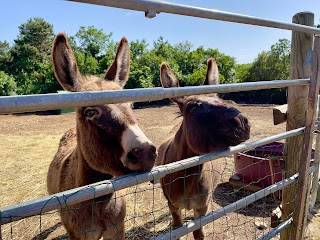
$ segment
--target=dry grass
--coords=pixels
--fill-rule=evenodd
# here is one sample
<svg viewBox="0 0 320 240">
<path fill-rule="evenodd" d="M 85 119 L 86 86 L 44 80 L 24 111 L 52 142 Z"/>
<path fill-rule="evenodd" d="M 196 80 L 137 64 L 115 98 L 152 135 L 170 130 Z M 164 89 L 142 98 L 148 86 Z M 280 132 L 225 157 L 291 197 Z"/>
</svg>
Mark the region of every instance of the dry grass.
<svg viewBox="0 0 320 240">
<path fill-rule="evenodd" d="M 1 142 L 0 147 L 1 155 L 0 160 L 2 164 L 0 171 L 0 175 L 2 182 L 0 186 L 1 195 L 0 200 L 0 207 L 7 206 L 46 195 L 46 175 L 49 164 L 55 154 L 61 135 L 67 130 L 74 125 L 74 113 L 56 116 L 44 116 L 28 115 L 14 116 L 8 115 L 0 117 L 0 132 Z M 149 239 L 169 231 L 171 218 L 166 202 L 159 184 L 144 183 L 138 186 L 127 189 L 127 196 L 126 239 Z M 264 234 L 269 230 L 270 221 L 269 214 L 275 206 L 272 198 L 265 198 L 236 213 L 229 214 L 215 222 L 205 226 L 206 239 L 256 239 Z M 2 226 L 2 239 L 61 239 L 66 238 L 64 229 L 61 225 L 58 213 L 49 213 L 33 217 Z M 135 112 L 139 119 L 141 128 L 152 141 L 158 146 L 169 132 L 177 120 L 176 106 L 155 108 L 136 109 Z M 285 124 L 273 126 L 271 115 L 272 111 L 270 107 L 246 106 L 239 106 L 240 110 L 248 116 L 252 125 L 252 140 L 285 131 Z M 233 172 L 233 157 L 228 157 L 221 160 L 224 167 L 221 177 L 221 183 L 213 194 L 214 200 L 210 210 L 215 210 L 237 200 L 247 194 L 243 192 L 236 192 L 226 183 Z M 191 219 L 192 213 L 185 210 L 184 214 L 187 219 Z M 263 225 L 266 229 L 258 230 L 257 222 Z M 191 233 L 181 239 L 192 239 Z M 319 226 L 317 222 L 315 226 Z"/>
<path fill-rule="evenodd" d="M 1 196 L 1 205 L 2 207 L 8 204 L 13 204 L 32 199 L 36 197 L 44 196 L 46 192 L 45 184 L 45 177 L 47 172 L 47 168 L 56 150 L 54 146 L 57 146 L 59 140 L 59 136 L 39 134 L 41 135 L 29 136 L 10 136 L 2 137 L 2 142 L 0 148 L 2 155 L 1 157 L 2 169 L 6 171 L 0 171 L 0 176 L 3 181 L 0 187 L 1 193 L 11 193 L 9 194 L 5 194 Z"/>
</svg>

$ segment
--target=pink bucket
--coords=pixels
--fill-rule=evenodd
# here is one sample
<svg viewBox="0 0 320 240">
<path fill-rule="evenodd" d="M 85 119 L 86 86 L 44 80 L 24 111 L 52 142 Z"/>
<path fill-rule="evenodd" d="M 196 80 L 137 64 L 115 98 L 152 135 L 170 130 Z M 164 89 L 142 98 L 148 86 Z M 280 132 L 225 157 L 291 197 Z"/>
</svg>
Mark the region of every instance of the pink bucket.
<svg viewBox="0 0 320 240">
<path fill-rule="evenodd" d="M 259 186 L 266 187 L 282 180 L 285 166 L 284 151 L 284 143 L 280 142 L 273 142 L 268 144 L 261 146 L 249 151 L 243 152 L 238 153 L 234 155 L 235 169 L 235 173 L 239 176 L 241 180 L 248 183 L 252 183 Z M 312 159 L 314 154 L 314 149 L 312 153 Z M 313 162 L 313 159 L 310 160 Z"/>
</svg>

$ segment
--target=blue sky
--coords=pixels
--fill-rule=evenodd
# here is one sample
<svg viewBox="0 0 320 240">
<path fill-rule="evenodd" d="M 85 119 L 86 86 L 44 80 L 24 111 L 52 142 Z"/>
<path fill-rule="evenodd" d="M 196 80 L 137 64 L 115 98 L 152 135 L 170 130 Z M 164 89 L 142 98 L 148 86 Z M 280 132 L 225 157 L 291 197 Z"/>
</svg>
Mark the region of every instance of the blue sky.
<svg viewBox="0 0 320 240">
<path fill-rule="evenodd" d="M 41 17 L 53 25 L 55 33 L 63 31 L 70 35 L 74 35 L 78 30 L 80 26 L 88 26 L 92 25 L 108 33 L 113 32 L 113 39 L 117 41 L 123 36 L 127 37 L 129 41 L 144 38 L 151 44 L 161 36 L 172 44 L 189 40 L 195 47 L 202 46 L 209 48 L 216 48 L 220 51 L 236 58 L 237 63 L 248 63 L 253 61 L 259 52 L 267 50 L 281 38 L 291 39 L 291 31 L 282 30 L 204 19 L 162 13 L 158 14 L 156 18 L 150 19 L 144 17 L 144 13 L 133 11 L 59 0 L 1 0 L 0 27 L 0 41 L 8 40 L 11 44 L 18 34 L 18 26 L 33 17 Z M 266 1 L 246 0 L 237 1 L 233 0 L 171 0 L 171 2 L 208 8 L 288 22 L 291 22 L 292 17 L 296 12 L 310 11 L 315 13 L 315 24 L 319 23 L 320 0 L 270 0 Z"/>
</svg>

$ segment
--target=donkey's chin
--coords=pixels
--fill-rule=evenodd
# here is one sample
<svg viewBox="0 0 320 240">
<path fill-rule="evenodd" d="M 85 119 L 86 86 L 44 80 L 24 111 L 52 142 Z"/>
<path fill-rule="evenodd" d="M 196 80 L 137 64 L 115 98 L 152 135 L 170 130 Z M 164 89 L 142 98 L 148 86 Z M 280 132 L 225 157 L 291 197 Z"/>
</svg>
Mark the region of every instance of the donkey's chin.
<svg viewBox="0 0 320 240">
<path fill-rule="evenodd" d="M 123 163 L 124 167 L 131 170 L 133 172 L 138 172 L 149 171 L 153 168 L 154 164 L 154 161 L 144 162 L 145 161 L 139 162 L 133 162 L 129 159 L 126 159 Z"/>
<path fill-rule="evenodd" d="M 244 142 L 250 138 L 227 138 L 228 145 L 231 146 L 235 146 L 240 144 Z"/>
<path fill-rule="evenodd" d="M 235 135 L 234 131 L 231 131 L 224 135 L 225 140 L 229 145 L 230 146 L 234 146 L 242 143 L 246 141 L 250 138 L 250 132 L 240 132 L 236 134 Z"/>
</svg>

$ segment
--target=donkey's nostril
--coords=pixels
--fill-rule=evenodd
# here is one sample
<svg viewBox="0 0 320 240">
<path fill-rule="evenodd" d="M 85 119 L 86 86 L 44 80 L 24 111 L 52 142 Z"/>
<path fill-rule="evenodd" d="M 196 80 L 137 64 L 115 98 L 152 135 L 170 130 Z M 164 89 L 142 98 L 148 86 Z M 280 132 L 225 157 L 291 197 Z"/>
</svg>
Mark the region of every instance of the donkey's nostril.
<svg viewBox="0 0 320 240">
<path fill-rule="evenodd" d="M 242 114 L 241 114 L 238 116 L 242 124 L 241 125 L 242 127 L 246 129 L 250 129 L 251 126 L 247 117 Z"/>
<path fill-rule="evenodd" d="M 249 123 L 247 117 L 245 116 L 241 113 L 238 115 L 238 117 L 244 124 L 248 124 Z"/>
<path fill-rule="evenodd" d="M 135 160 L 133 159 L 137 160 L 142 158 L 143 156 L 143 150 L 139 148 L 134 148 L 129 152 L 128 156 L 129 158 Z"/>
<path fill-rule="evenodd" d="M 229 120 L 229 122 L 233 128 L 234 127 L 237 128 L 241 126 L 241 120 L 237 117 L 234 118 Z"/>
</svg>

